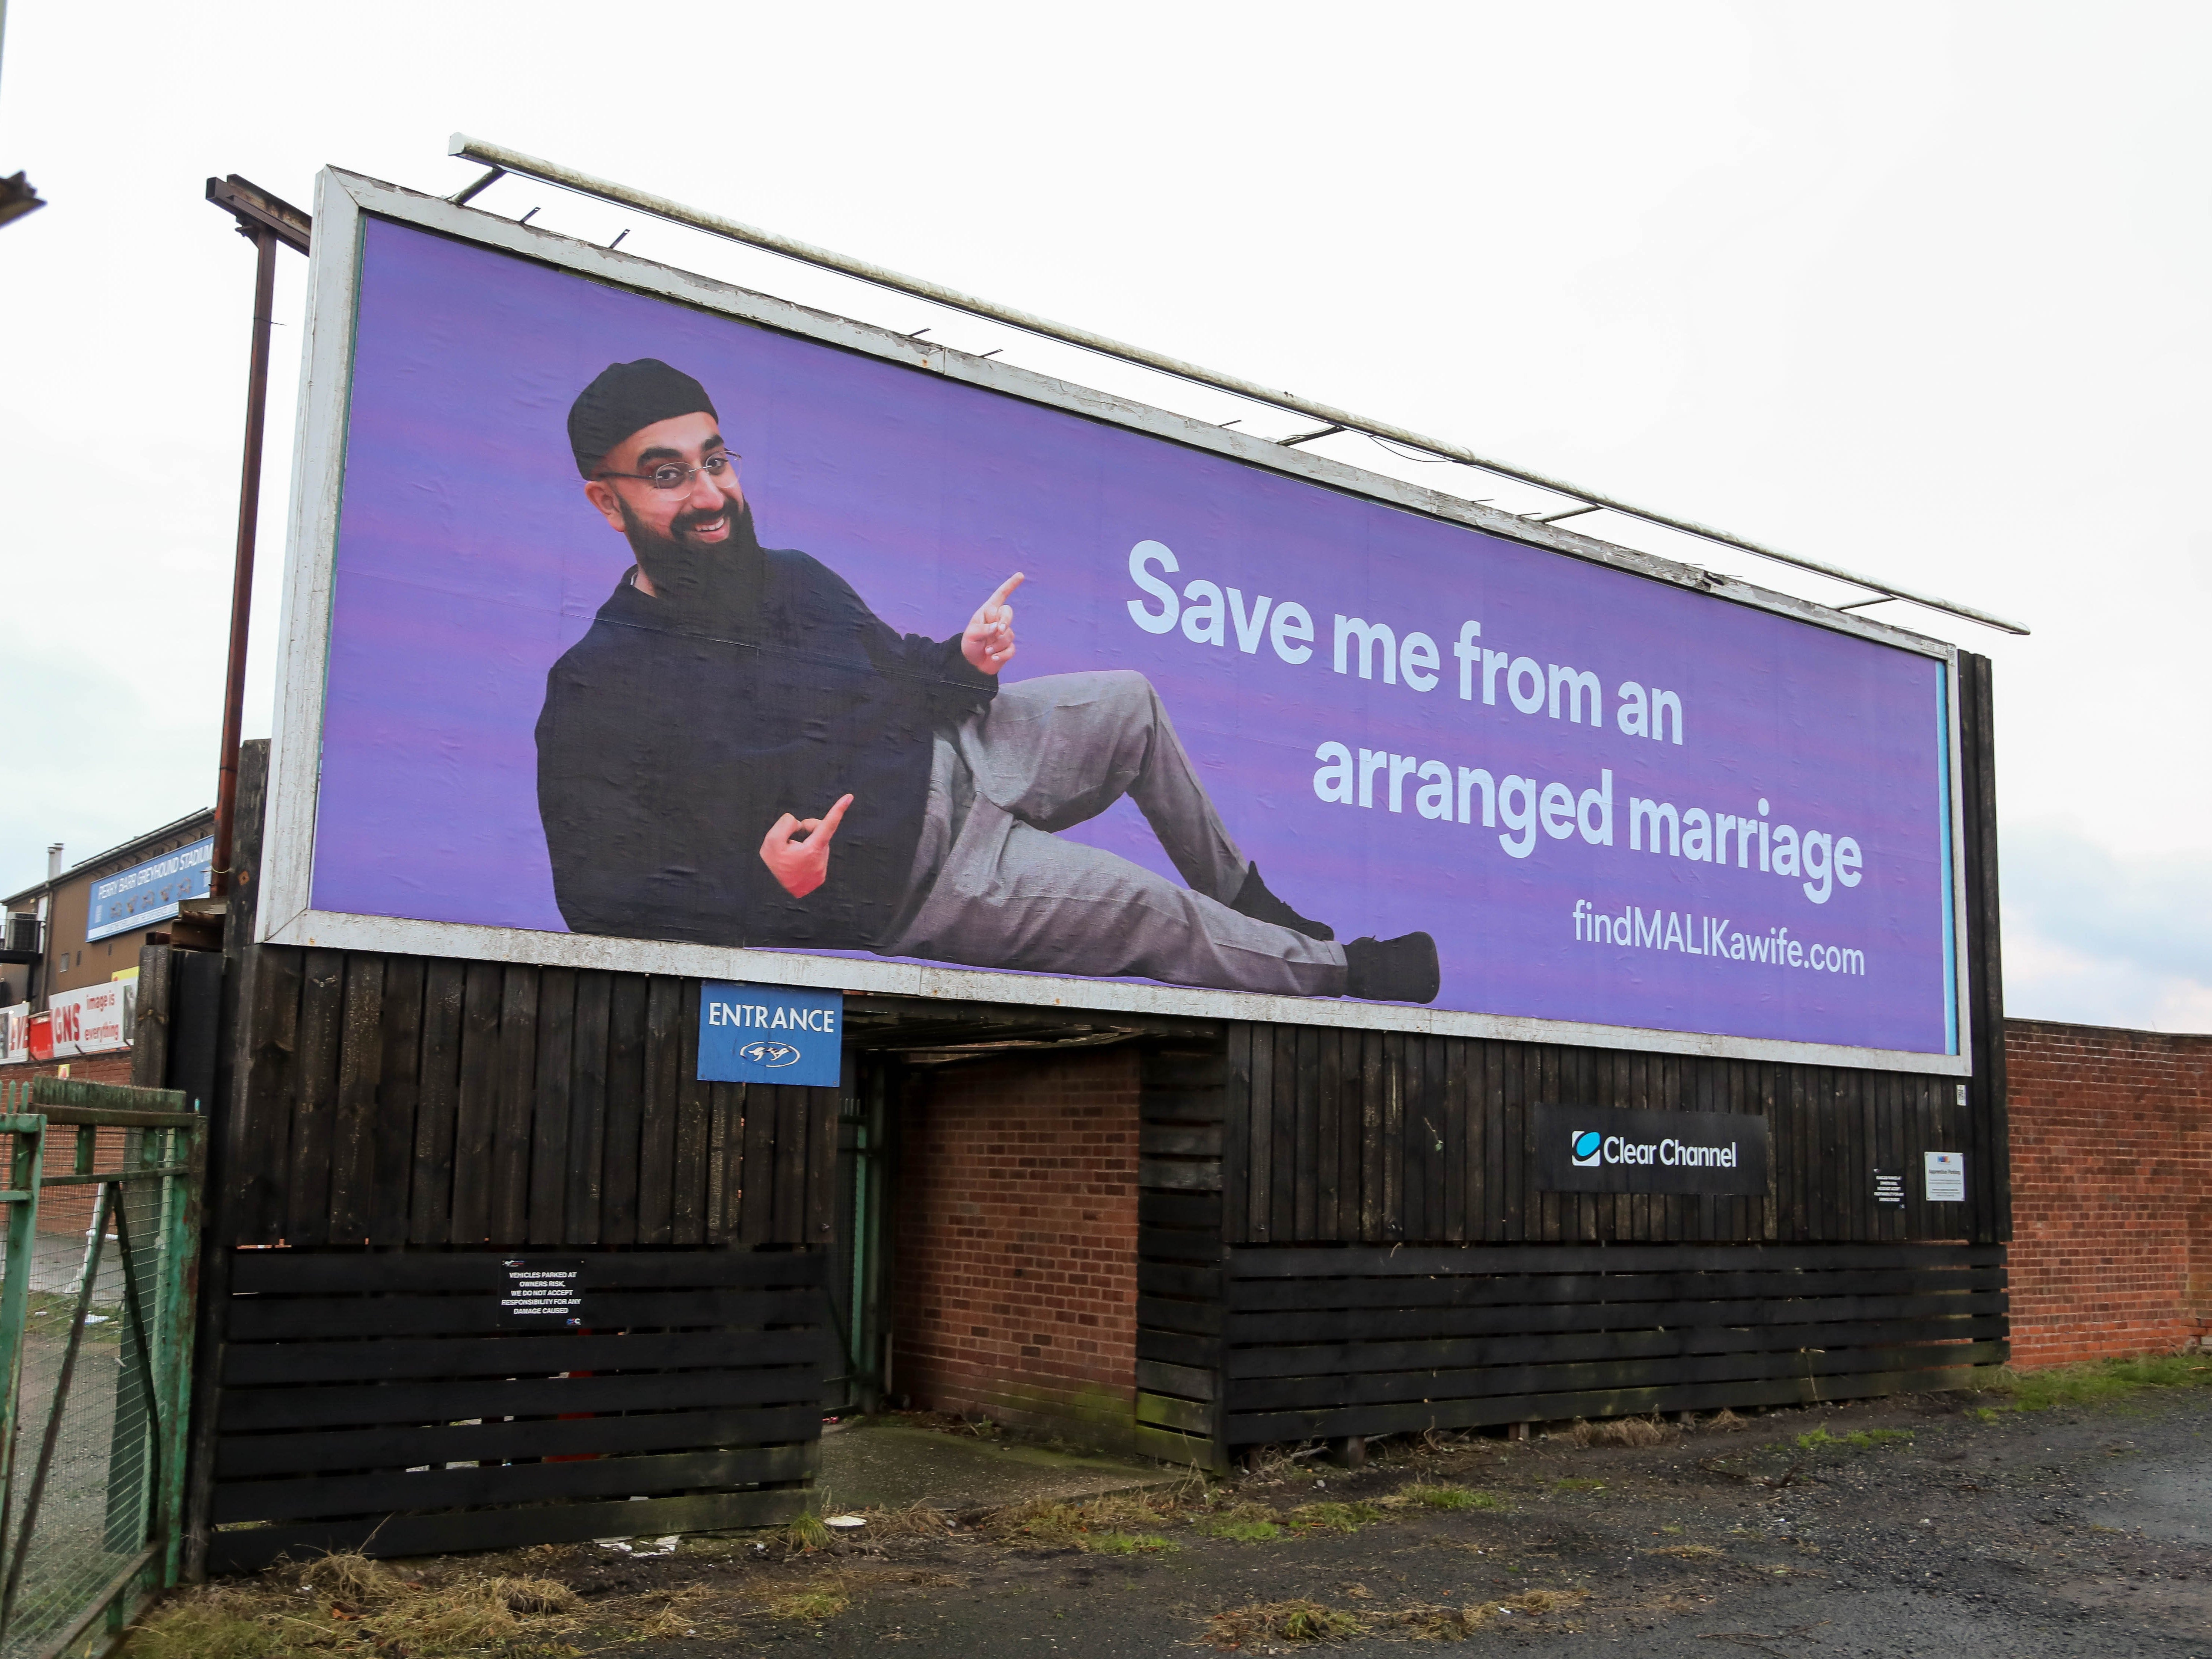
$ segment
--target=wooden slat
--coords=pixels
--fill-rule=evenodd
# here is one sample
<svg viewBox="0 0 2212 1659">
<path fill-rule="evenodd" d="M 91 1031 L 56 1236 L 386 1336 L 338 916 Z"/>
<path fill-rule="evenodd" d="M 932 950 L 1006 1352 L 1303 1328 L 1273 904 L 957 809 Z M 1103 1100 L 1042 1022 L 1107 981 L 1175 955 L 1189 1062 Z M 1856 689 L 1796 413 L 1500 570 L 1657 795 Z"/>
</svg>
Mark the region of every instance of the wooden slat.
<svg viewBox="0 0 2212 1659">
<path fill-rule="evenodd" d="M 641 975 L 613 975 L 609 1001 L 606 1091 L 599 1243 L 610 1245 L 630 1245 L 638 1243 L 641 1143 L 646 1083 L 647 981 Z"/>
<path fill-rule="evenodd" d="M 1540 1271 L 1568 1273 L 1734 1270 L 1849 1272 L 1867 1268 L 2001 1267 L 2005 1260 L 2003 1247 L 1929 1243 L 1853 1248 L 1847 1255 L 1828 1246 L 1621 1246 L 1543 1248 L 1516 1246 L 1482 1249 L 1405 1247 L 1382 1249 L 1234 1250 L 1231 1271 L 1239 1279 L 1431 1278 L 1437 1275 Z"/>
<path fill-rule="evenodd" d="M 131 1061 L 131 1084 L 137 1087 L 163 1088 L 170 1086 L 168 1059 L 172 1037 L 175 984 L 173 964 L 179 953 L 170 946 L 145 944 L 140 949 Z"/>
<path fill-rule="evenodd" d="M 819 1411 L 821 1373 L 818 1364 L 797 1363 L 787 1366 L 749 1365 L 729 1369 L 597 1375 L 322 1385 L 284 1385 L 223 1392 L 220 1424 L 225 1434 L 391 1424 L 440 1424 L 471 1418 L 555 1417 L 571 1413 L 617 1413 L 793 1404 Z"/>
<path fill-rule="evenodd" d="M 397 956 L 386 958 L 381 1007 L 380 1054 L 374 1107 L 369 1127 L 374 1197 L 366 1235 L 373 1246 L 396 1246 L 407 1241 L 416 1120 L 420 1106 L 421 1053 L 427 964 L 422 957 Z"/>
<path fill-rule="evenodd" d="M 314 949 L 306 951 L 295 1060 L 284 1227 L 286 1238 L 313 1245 L 331 1237 L 331 1170 L 344 995 L 346 954 L 334 950 Z"/>
<path fill-rule="evenodd" d="M 611 1455 L 808 1441 L 819 1436 L 820 1408 L 811 1403 L 799 1405 L 322 1431 L 226 1435 L 219 1444 L 217 1476 L 224 1480 L 386 1468 L 400 1470 L 453 1462 Z"/>
<path fill-rule="evenodd" d="M 512 1248 L 529 1243 L 528 1206 L 535 1099 L 539 970 L 534 964 L 508 963 L 501 975 L 493 1135 L 489 1152 L 490 1170 L 488 1242 Z"/>
<path fill-rule="evenodd" d="M 227 1352 L 223 1386 L 241 1388 L 330 1382 L 514 1376 L 567 1370 L 600 1371 L 810 1363 L 827 1360 L 835 1340 L 827 1329 L 765 1332 L 704 1332 L 675 1335 L 575 1335 L 416 1339 L 233 1345 Z"/>
<path fill-rule="evenodd" d="M 460 1050 L 467 969 L 461 962 L 440 959 L 428 962 L 425 970 L 424 1010 L 410 1204 L 409 1243 L 419 1244 L 445 1243 L 452 1238 L 451 1219 L 459 1102 Z"/>
<path fill-rule="evenodd" d="M 742 1146 L 743 1177 L 738 1235 L 742 1244 L 757 1247 L 775 1238 L 775 1200 L 776 1132 L 780 1107 L 775 1086 L 750 1083 L 744 1090 Z"/>
<path fill-rule="evenodd" d="M 709 1187 L 710 1085 L 697 1078 L 700 996 L 694 982 L 676 981 L 678 1028 L 675 1054 L 674 1150 L 672 1170 L 671 1241 L 675 1246 L 696 1248 L 705 1243 L 708 1230 L 708 1196 Z"/>
<path fill-rule="evenodd" d="M 538 992 L 538 1026 L 532 1069 L 536 1082 L 532 1107 L 530 1133 L 527 1243 L 539 1247 L 560 1244 L 569 1234 L 566 1207 L 570 1182 L 569 1139 L 574 1119 L 576 975 L 574 969 L 551 966 L 540 971 Z"/>
<path fill-rule="evenodd" d="M 1248 1413 L 1476 1398 L 1489 1395 L 1666 1386 L 1785 1376 L 1818 1378 L 1857 1372 L 1887 1372 L 1922 1366 L 1995 1364 L 2003 1357 L 1996 1341 L 1853 1349 L 1838 1352 L 1766 1352 L 1629 1358 L 1557 1364 L 1511 1364 L 1453 1372 L 1370 1373 L 1353 1376 L 1242 1380 L 1233 1383 L 1228 1398 L 1235 1413 Z"/>
<path fill-rule="evenodd" d="M 1759 1297 L 1779 1299 L 1835 1294 L 1911 1294 L 1941 1289 L 1978 1291 L 2003 1288 L 2007 1280 L 2002 1268 L 1978 1268 L 1923 1273 L 1902 1269 L 1818 1275 L 1791 1273 L 1695 1273 L 1607 1275 L 1498 1274 L 1415 1279 L 1264 1280 L 1231 1279 L 1226 1297 L 1228 1308 L 1237 1313 L 1290 1315 L 1324 1308 L 1420 1308 L 1571 1301 L 1632 1303 L 1644 1300 Z"/>
<path fill-rule="evenodd" d="M 603 1177 L 609 1109 L 609 1025 L 612 975 L 603 969 L 580 970 L 575 984 L 568 1152 L 562 1242 L 574 1246 L 603 1243 Z"/>
<path fill-rule="evenodd" d="M 682 1053 L 684 981 L 656 975 L 647 983 L 639 1148 L 636 1242 L 647 1245 L 665 1245 L 672 1242 L 678 1086 L 683 1072 L 691 1067 L 696 1057 Z"/>
<path fill-rule="evenodd" d="M 222 1172 L 227 1188 L 220 1207 L 232 1220 L 231 1239 L 240 1243 L 274 1243 L 283 1236 L 286 1201 L 284 1175 L 289 1169 L 293 1055 L 296 1044 L 302 952 L 287 947 L 248 945 L 240 951 L 240 1016 L 232 1072 L 237 1091 L 236 1109 L 231 1115 Z"/>
<path fill-rule="evenodd" d="M 803 1230 L 797 1241 L 825 1251 L 832 1245 L 836 1227 L 836 1208 L 840 1107 L 840 1091 L 828 1088 L 809 1091 L 809 1147 Z"/>
<path fill-rule="evenodd" d="M 229 1336 L 234 1344 L 400 1335 L 493 1334 L 516 1328 L 502 1322 L 497 1291 L 434 1296 L 328 1297 L 258 1297 L 238 1298 L 230 1310 Z M 719 1289 L 586 1291 L 577 1312 L 586 1330 L 787 1325 L 819 1322 L 826 1309 L 817 1289 L 767 1291 L 723 1287 Z"/>
<path fill-rule="evenodd" d="M 1991 1372 L 1965 1364 L 1938 1369 L 1850 1374 L 1817 1377 L 1738 1378 L 1720 1382 L 1340 1407 L 1328 1410 L 1230 1414 L 1226 1431 L 1233 1445 L 1360 1434 L 1368 1436 L 1510 1423 L 1777 1404 L 1812 1404 L 1909 1392 L 1961 1389 Z"/>
<path fill-rule="evenodd" d="M 498 963 L 471 962 L 465 969 L 460 1043 L 460 1067 L 453 1148 L 453 1192 L 449 1237 L 454 1244 L 480 1244 L 489 1240 L 492 1224 L 492 1151 L 499 1110 L 500 1020 L 504 974 Z"/>
<path fill-rule="evenodd" d="M 1514 1364 L 1650 1359 L 1668 1357 L 1821 1349 L 1997 1340 L 2007 1333 L 2002 1311 L 1991 1315 L 1780 1324 L 1762 1321 L 1739 1326 L 1686 1325 L 1662 1329 L 1609 1329 L 1488 1335 L 1456 1340 L 1349 1341 L 1331 1345 L 1229 1348 L 1225 1374 L 1237 1379 L 1364 1377 L 1393 1372 L 1415 1372 L 1439 1386 L 1420 1389 L 1423 1394 L 1460 1392 L 1444 1386 L 1450 1377 Z"/>
<path fill-rule="evenodd" d="M 493 1290 L 503 1282 L 502 1255 L 460 1253 L 358 1253 L 245 1250 L 234 1253 L 234 1294 L 292 1295 Z M 732 1252 L 594 1253 L 587 1257 L 588 1283 L 594 1287 L 667 1288 L 722 1285 L 762 1288 L 800 1287 L 823 1284 L 823 1258 L 818 1254 L 781 1251 Z"/>
<path fill-rule="evenodd" d="M 242 1521 L 280 1521 L 489 1504 L 543 1503 L 802 1480 L 811 1473 L 815 1447 L 811 1444 L 345 1475 L 217 1483 L 213 1516 L 217 1524 Z"/>
<path fill-rule="evenodd" d="M 381 1020 L 387 965 L 382 956 L 353 953 L 345 958 L 331 1170 L 329 1238 L 342 1243 L 366 1243 L 377 1206 L 375 1187 L 375 1129 L 385 1048 Z"/>
<path fill-rule="evenodd" d="M 215 1534 L 208 1559 L 210 1571 L 220 1574 L 254 1571 L 287 1557 L 304 1560 L 329 1553 L 355 1550 L 383 1559 L 503 1548 L 538 1542 L 578 1542 L 605 1535 L 629 1536 L 775 1526 L 791 1522 L 806 1509 L 811 1494 L 804 1488 L 788 1487 L 620 1502 L 583 1503 L 418 1516 L 380 1516 L 344 1522 L 226 1529 Z"/>
<path fill-rule="evenodd" d="M 1640 1329 L 1648 1326 L 1724 1325 L 1757 1321 L 1796 1333 L 1796 1341 L 1814 1346 L 1813 1328 L 1858 1319 L 1940 1320 L 2003 1313 L 2009 1305 L 2005 1291 L 1987 1290 L 1935 1295 L 1840 1296 L 1792 1299 L 1755 1297 L 1705 1301 L 1620 1301 L 1592 1304 L 1574 1297 L 1542 1304 L 1517 1300 L 1450 1306 L 1346 1308 L 1296 1312 L 1231 1312 L 1224 1324 L 1224 1339 L 1233 1348 L 1256 1357 L 1273 1352 L 1278 1345 L 1341 1343 L 1364 1346 L 1551 1332 Z"/>
</svg>

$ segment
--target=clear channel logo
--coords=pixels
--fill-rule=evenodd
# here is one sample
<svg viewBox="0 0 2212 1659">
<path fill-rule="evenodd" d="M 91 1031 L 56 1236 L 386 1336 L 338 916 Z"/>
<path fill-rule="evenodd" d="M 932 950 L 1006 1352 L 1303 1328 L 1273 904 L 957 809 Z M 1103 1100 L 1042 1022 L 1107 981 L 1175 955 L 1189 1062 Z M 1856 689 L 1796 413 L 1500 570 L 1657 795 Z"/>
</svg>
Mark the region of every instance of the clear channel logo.
<svg viewBox="0 0 2212 1659">
<path fill-rule="evenodd" d="M 1600 1132 L 1594 1130 L 1577 1130 L 1571 1134 L 1571 1161 L 1574 1167 L 1583 1168 L 1599 1167 L 1601 1164 L 1603 1138 Z"/>
<path fill-rule="evenodd" d="M 789 1043 L 767 1040 L 757 1040 L 741 1046 L 738 1051 L 739 1057 L 769 1068 L 780 1068 L 795 1064 L 802 1058 L 802 1050 Z"/>
</svg>

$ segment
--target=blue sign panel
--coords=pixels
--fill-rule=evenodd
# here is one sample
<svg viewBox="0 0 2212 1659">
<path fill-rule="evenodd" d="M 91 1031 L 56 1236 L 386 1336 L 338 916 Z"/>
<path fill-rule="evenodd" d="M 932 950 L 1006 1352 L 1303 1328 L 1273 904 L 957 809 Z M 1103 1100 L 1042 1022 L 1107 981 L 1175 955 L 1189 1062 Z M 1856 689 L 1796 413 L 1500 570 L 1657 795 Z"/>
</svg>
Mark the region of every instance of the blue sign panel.
<svg viewBox="0 0 2212 1659">
<path fill-rule="evenodd" d="M 88 894 L 87 940 L 95 941 L 176 916 L 181 900 L 205 897 L 209 895 L 213 838 L 210 836 L 93 883 Z"/>
<path fill-rule="evenodd" d="M 842 996 L 839 993 L 789 989 L 723 981 L 707 981 L 702 987 L 697 1075 L 702 1081 L 775 1083 L 810 1086 L 836 1086 L 841 1074 Z"/>
</svg>

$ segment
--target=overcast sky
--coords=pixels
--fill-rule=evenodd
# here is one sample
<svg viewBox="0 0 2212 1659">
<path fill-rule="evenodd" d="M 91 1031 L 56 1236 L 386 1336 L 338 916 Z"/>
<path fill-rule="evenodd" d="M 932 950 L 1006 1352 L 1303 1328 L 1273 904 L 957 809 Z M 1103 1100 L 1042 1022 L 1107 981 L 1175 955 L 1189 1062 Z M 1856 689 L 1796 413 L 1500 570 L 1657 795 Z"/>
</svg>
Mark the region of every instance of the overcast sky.
<svg viewBox="0 0 2212 1659">
<path fill-rule="evenodd" d="M 307 208 L 326 162 L 442 195 L 476 172 L 444 152 L 456 129 L 1437 435 L 1676 513 L 2027 621 L 2021 640 L 1894 604 L 1875 612 L 1996 659 L 2008 1007 L 2014 1015 L 2212 1030 L 2212 788 L 2202 632 L 2212 607 L 2212 535 L 2191 499 L 2206 469 L 2212 277 L 2212 9 L 2200 5 L 1320 5 L 807 6 L 165 5 L 11 0 L 0 82 L 0 173 L 22 167 L 52 205 L 0 232 L 0 661 L 10 715 L 0 785 L 0 890 L 34 882 L 54 840 L 76 860 L 212 801 L 251 293 L 252 251 L 202 199 L 204 177 L 236 172 Z M 787 295 L 1223 419 L 1231 403 L 511 179 L 478 205 L 554 227 Z M 247 734 L 267 733 L 304 261 L 285 254 Z M 1843 590 L 1606 515 L 1577 527 L 1824 599 Z M 1457 469 L 1404 467 L 1349 436 L 1330 453 L 1522 510 L 1538 493 Z M 1305 423 L 1250 411 L 1271 434 Z"/>
</svg>

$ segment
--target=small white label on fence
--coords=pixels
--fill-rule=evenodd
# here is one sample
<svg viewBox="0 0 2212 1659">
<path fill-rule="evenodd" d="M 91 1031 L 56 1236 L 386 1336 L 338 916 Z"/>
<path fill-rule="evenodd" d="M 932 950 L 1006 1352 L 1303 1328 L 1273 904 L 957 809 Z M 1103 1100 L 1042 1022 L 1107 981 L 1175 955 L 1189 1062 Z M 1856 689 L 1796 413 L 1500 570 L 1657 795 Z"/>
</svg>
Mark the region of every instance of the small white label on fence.
<svg viewBox="0 0 2212 1659">
<path fill-rule="evenodd" d="M 1961 1202 L 1965 1200 L 1965 1154 L 1961 1152 L 1929 1152 L 1924 1154 L 1925 1197 L 1929 1202 Z"/>
</svg>

